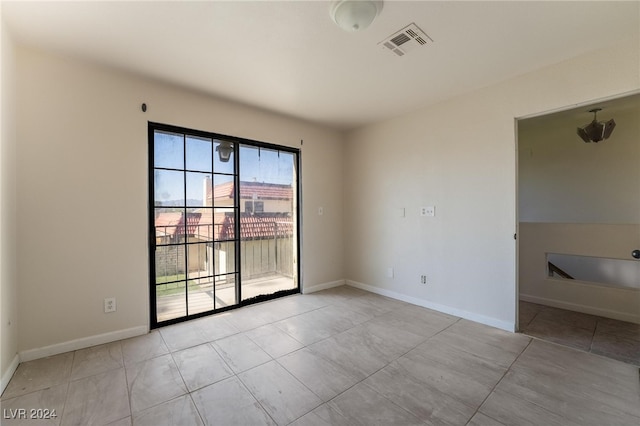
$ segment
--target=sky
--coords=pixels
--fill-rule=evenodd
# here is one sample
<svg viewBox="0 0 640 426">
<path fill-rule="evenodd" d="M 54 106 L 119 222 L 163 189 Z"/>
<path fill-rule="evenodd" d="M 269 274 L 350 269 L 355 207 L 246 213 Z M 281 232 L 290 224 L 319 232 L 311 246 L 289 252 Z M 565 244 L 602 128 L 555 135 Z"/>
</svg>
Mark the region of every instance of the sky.
<svg viewBox="0 0 640 426">
<path fill-rule="evenodd" d="M 203 138 L 188 136 L 185 141 L 181 135 L 156 131 L 154 141 L 154 167 L 158 168 L 179 169 L 183 170 L 186 164 L 187 193 L 186 199 L 203 201 L 203 183 L 206 176 L 212 177 L 212 168 L 214 173 L 214 185 L 226 182 L 232 179 L 234 171 L 234 161 L 233 154 L 229 162 L 225 163 L 220 161 L 215 149 L 220 141 Z M 289 185 L 293 182 L 295 154 L 288 152 L 255 147 L 240 144 L 240 180 Z M 183 199 L 185 173 L 183 171 L 169 170 L 155 170 L 154 177 L 156 203 Z"/>
</svg>

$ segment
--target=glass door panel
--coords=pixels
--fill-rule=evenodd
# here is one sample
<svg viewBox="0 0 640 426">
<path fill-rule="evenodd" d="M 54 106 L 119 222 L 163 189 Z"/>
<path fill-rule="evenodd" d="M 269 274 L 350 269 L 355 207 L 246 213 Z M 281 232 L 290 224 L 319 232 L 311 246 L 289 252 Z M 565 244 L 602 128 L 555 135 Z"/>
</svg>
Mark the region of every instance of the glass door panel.
<svg viewBox="0 0 640 426">
<path fill-rule="evenodd" d="M 296 238 L 297 185 L 295 169 L 296 155 L 289 152 L 274 149 L 241 145 L 239 154 L 240 158 L 240 251 L 242 284 L 241 289 L 242 300 L 246 301 L 298 288 L 297 280 L 296 253 L 297 253 Z"/>
<path fill-rule="evenodd" d="M 151 324 L 153 328 L 213 313 L 218 310 L 248 303 L 275 295 L 298 291 L 298 216 L 297 150 L 293 150 L 164 125 L 149 123 L 150 160 L 149 165 Z"/>
</svg>

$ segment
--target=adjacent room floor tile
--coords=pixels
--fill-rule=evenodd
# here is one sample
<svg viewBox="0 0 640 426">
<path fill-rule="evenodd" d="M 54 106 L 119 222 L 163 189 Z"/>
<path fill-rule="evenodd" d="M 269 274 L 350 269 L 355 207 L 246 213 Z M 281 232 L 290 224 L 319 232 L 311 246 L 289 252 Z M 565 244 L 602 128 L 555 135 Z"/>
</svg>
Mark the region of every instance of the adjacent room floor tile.
<svg viewBox="0 0 640 426">
<path fill-rule="evenodd" d="M 594 334 L 591 346 L 591 352 L 640 366 L 640 331 L 637 336 L 633 333 L 627 332 L 605 332 L 598 328 Z"/>
<path fill-rule="evenodd" d="M 523 332 L 529 335 L 585 351 L 589 352 L 594 332 L 587 329 L 560 322 L 543 320 L 538 315 L 527 327 Z"/>
<path fill-rule="evenodd" d="M 263 425 L 277 425 L 235 375 L 222 381 L 206 387 L 192 393 L 193 400 L 205 424 L 215 426 L 221 425 L 230 426 Z"/>
<path fill-rule="evenodd" d="M 286 425 L 320 405 L 322 401 L 279 364 L 275 361 L 272 361 L 240 374 L 238 376 L 273 419 L 280 425 Z"/>
<path fill-rule="evenodd" d="M 127 390 L 127 383 L 124 367 L 97 375 L 91 376 L 70 382 L 61 425 L 105 425 L 131 415 Z"/>
</svg>

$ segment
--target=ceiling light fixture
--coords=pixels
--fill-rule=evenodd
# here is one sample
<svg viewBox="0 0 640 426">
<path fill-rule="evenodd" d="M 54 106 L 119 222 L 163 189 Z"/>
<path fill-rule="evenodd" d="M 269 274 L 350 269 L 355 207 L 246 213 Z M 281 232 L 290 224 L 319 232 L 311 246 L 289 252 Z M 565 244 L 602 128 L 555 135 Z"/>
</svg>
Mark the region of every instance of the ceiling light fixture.
<svg viewBox="0 0 640 426">
<path fill-rule="evenodd" d="M 349 32 L 354 32 L 366 29 L 375 19 L 379 14 L 382 9 L 383 1 L 365 0 L 341 0 L 337 1 L 333 1 L 330 6 L 330 15 L 334 22 L 342 29 Z"/>
<path fill-rule="evenodd" d="M 229 162 L 230 157 L 233 152 L 234 148 L 232 143 L 228 141 L 221 141 L 215 150 L 219 154 L 219 158 L 221 162 Z"/>
<path fill-rule="evenodd" d="M 594 142 L 596 143 L 600 141 L 608 139 L 616 126 L 615 120 L 611 119 L 605 122 L 597 122 L 597 113 L 603 109 L 599 108 L 595 108 L 588 111 L 594 114 L 594 117 L 592 122 L 582 127 L 577 127 L 577 133 L 583 141 L 587 143 Z"/>
</svg>

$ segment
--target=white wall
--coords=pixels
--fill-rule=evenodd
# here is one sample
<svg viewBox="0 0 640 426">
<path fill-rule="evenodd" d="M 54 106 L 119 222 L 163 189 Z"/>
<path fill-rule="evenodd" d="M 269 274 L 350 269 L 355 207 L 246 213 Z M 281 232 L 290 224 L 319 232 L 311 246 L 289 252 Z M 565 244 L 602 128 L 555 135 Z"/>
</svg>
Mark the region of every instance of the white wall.
<svg viewBox="0 0 640 426">
<path fill-rule="evenodd" d="M 16 169 L 15 165 L 16 153 L 15 96 L 15 61 L 14 44 L 4 24 L 0 24 L 1 36 L 1 64 L 0 69 L 1 85 L 0 126 L 1 130 L 0 163 L 0 313 L 0 392 L 2 392 L 17 365 L 18 340 L 17 321 L 17 282 L 16 259 L 16 232 L 15 228 L 16 212 Z"/>
<path fill-rule="evenodd" d="M 630 255 L 632 248 L 637 246 L 640 238 L 640 224 L 624 224 L 542 223 L 522 222 L 519 228 L 520 237 L 519 272 L 520 298 L 527 301 L 631 322 L 640 323 L 640 289 L 613 287 L 577 280 L 565 280 L 547 276 L 547 253 L 571 254 L 633 261 Z"/>
<path fill-rule="evenodd" d="M 343 279 L 342 240 L 342 134 L 297 120 L 206 96 L 69 58 L 21 47 L 17 51 L 18 90 L 17 94 L 18 242 L 20 350 L 25 359 L 44 354 L 42 348 L 54 344 L 54 351 L 73 348 L 73 341 L 107 333 L 110 338 L 139 332 L 149 325 L 148 236 L 148 159 L 147 122 L 152 121 L 297 147 L 302 139 L 302 172 L 304 199 L 303 252 L 303 286 L 308 287 Z M 104 297 L 116 297 L 118 309 L 115 314 L 103 314 L 102 307 Z M 322 218 L 315 214 L 318 204 L 326 208 Z M 149 106 L 146 114 L 139 108 L 144 101 Z"/>
<path fill-rule="evenodd" d="M 519 193 L 519 217 L 522 222 L 640 224 L 640 100 L 635 107 L 618 112 L 602 111 L 598 120 L 616 119 L 616 127 L 609 140 L 598 143 L 584 143 L 576 134 L 575 128 L 589 122 L 593 116 L 585 113 L 583 119 L 549 120 L 548 125 L 519 123 L 518 149 Z"/>
<path fill-rule="evenodd" d="M 345 246 L 347 278 L 358 285 L 507 329 L 514 329 L 516 314 L 516 243 L 513 236 L 516 231 L 516 140 L 514 119 L 640 88 L 638 40 L 631 40 L 626 43 L 557 64 L 395 119 L 371 125 L 350 133 L 347 138 L 345 193 Z M 436 216 L 432 218 L 417 216 L 420 205 L 436 205 Z M 386 267 L 395 267 L 395 278 L 385 278 Z M 406 207 L 407 217 L 398 218 L 395 208 Z M 420 285 L 420 274 L 427 274 L 428 285 Z"/>
</svg>

